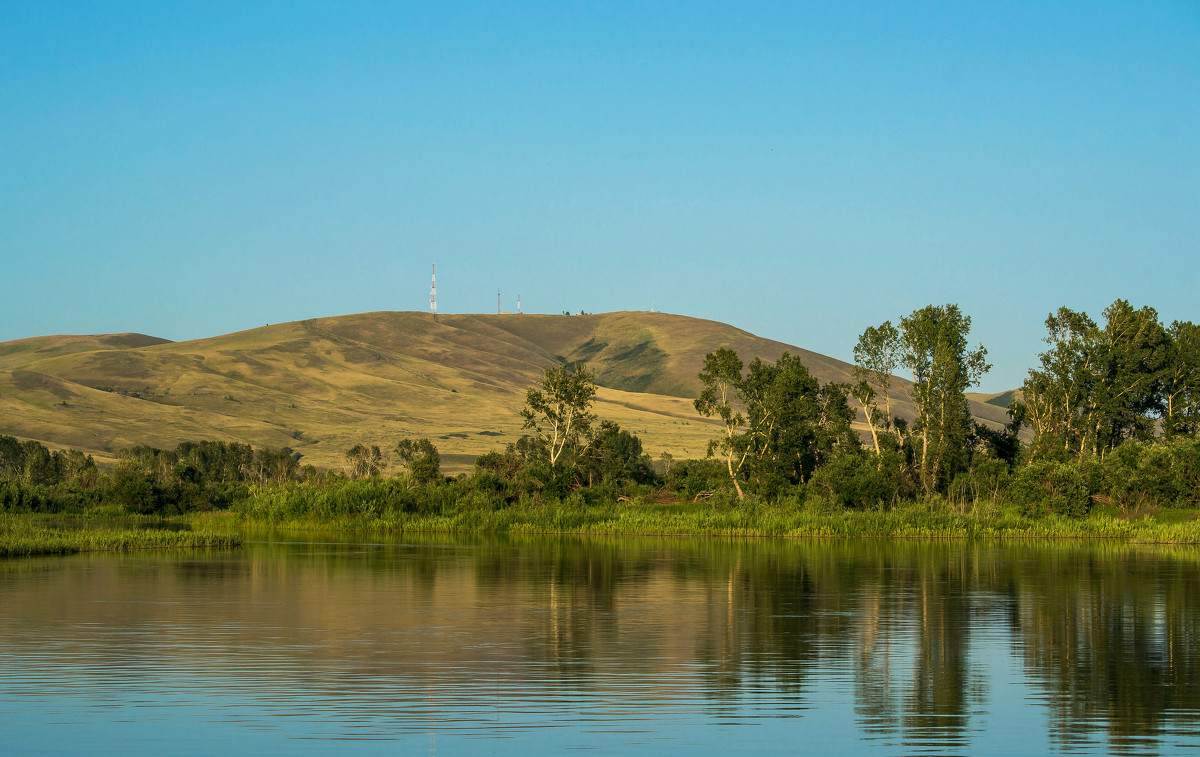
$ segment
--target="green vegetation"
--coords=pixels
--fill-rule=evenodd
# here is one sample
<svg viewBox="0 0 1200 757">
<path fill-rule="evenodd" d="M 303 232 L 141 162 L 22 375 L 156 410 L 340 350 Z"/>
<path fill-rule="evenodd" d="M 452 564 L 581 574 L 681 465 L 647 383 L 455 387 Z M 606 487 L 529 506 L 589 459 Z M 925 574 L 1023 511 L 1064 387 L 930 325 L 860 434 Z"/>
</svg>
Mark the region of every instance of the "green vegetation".
<svg viewBox="0 0 1200 757">
<path fill-rule="evenodd" d="M 44 555 L 60 555 L 98 551 L 117 551 L 124 552 L 140 550 L 194 548 L 228 548 L 237 546 L 241 543 L 237 537 L 205 531 L 175 530 L 113 526 L 99 526 L 86 521 L 69 523 L 35 520 L 27 516 L 0 515 L 0 557 Z"/>
<path fill-rule="evenodd" d="M 546 368 L 519 413 L 529 434 L 477 458 L 470 474 L 443 476 L 439 448 L 428 438 L 401 438 L 389 446 L 355 444 L 343 454 L 341 470 L 317 469 L 288 447 L 255 449 L 235 442 L 186 442 L 169 451 L 142 446 L 122 451 L 115 465 L 103 471 L 81 451 L 53 452 L 38 444 L 0 435 L 0 511 L 175 515 L 227 510 L 224 520 L 398 530 L 908 537 L 1086 537 L 1200 543 L 1200 421 L 1200 355 L 1191 323 L 1161 327 L 1153 310 L 1118 301 L 1106 311 L 1105 328 L 1065 308 L 1048 320 L 1050 346 L 1019 397 L 1012 397 L 1005 426 L 985 425 L 972 416 L 965 393 L 988 368 L 983 346 L 969 347 L 970 320 L 955 305 L 930 306 L 865 331 L 856 348 L 855 383 L 819 380 L 800 359 L 785 351 L 774 363 L 756 357 L 746 366 L 734 350 L 722 347 L 707 355 L 698 374 L 699 395 L 692 405 L 701 416 L 714 417 L 707 459 L 676 459 L 666 451 L 657 471 L 637 434 L 598 414 L 596 375 L 580 362 Z M 862 444 L 849 398 L 865 413 L 871 444 Z M 891 372 L 905 365 L 913 380 L 903 384 Z M 891 399 L 897 384 L 909 396 L 906 404 Z M 1021 443 L 1027 418 L 1033 438 Z"/>
<path fill-rule="evenodd" d="M 263 488 L 229 512 L 198 515 L 195 522 L 217 527 L 248 525 L 286 528 L 410 532 L 567 533 L 601 535 L 681 535 L 864 538 L 1034 539 L 1055 538 L 1111 539 L 1139 543 L 1200 543 L 1200 523 L 1191 511 L 1163 511 L 1162 517 L 1124 518 L 1109 510 L 1078 519 L 1063 515 L 1032 517 L 1011 506 L 960 512 L 947 500 L 936 499 L 888 510 L 857 511 L 808 506 L 792 500 L 765 502 L 752 495 L 740 501 L 730 492 L 699 503 L 657 503 L 638 495 L 627 501 L 590 500 L 586 493 L 574 493 L 564 499 L 523 498 L 514 503 L 456 486 L 410 489 L 395 481 L 376 479 L 317 486 L 276 486 Z"/>
</svg>

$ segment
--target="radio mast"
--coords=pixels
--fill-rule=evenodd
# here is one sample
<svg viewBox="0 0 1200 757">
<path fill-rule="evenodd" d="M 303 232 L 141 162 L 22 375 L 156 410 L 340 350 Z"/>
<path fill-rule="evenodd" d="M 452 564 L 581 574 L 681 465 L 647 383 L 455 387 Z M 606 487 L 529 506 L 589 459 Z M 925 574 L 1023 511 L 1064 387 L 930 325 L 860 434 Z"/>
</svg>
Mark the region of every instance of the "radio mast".
<svg viewBox="0 0 1200 757">
<path fill-rule="evenodd" d="M 517 313 L 518 315 L 522 314 L 520 294 L 518 294 L 517 297 Z"/>
<path fill-rule="evenodd" d="M 498 290 L 497 297 L 497 314 L 500 315 L 501 313 L 501 294 Z"/>
<path fill-rule="evenodd" d="M 432 273 L 430 295 L 430 311 L 432 316 L 437 317 L 436 283 L 436 264 L 432 264 Z"/>
</svg>

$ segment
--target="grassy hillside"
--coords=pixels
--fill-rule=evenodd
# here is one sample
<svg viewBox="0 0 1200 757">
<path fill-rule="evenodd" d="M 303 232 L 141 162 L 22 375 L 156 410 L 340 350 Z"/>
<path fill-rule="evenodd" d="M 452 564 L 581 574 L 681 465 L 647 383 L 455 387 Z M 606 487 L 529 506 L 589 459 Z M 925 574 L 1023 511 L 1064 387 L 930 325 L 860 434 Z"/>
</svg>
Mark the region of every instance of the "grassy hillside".
<svg viewBox="0 0 1200 757">
<path fill-rule="evenodd" d="M 126 333 L 106 335 L 64 335 L 36 337 L 0 343 L 0 369 L 19 367 L 34 361 L 62 355 L 101 350 L 130 349 L 160 344 L 169 343 L 169 340 L 137 333 Z"/>
<path fill-rule="evenodd" d="M 279 324 L 212 338 L 174 343 L 140 335 L 38 338 L 0 344 L 0 432 L 59 446 L 79 447 L 105 458 L 121 447 L 139 444 L 170 447 L 183 440 L 206 438 L 241 441 L 260 446 L 289 446 L 303 453 L 307 463 L 338 466 L 346 449 L 358 442 L 390 447 L 402 436 L 434 437 L 451 470 L 468 466 L 473 456 L 519 438 L 524 393 L 546 366 L 564 360 L 584 360 L 596 372 L 600 386 L 596 412 L 639 434 L 652 455 L 668 450 L 677 457 L 701 456 L 715 429 L 691 408 L 705 354 L 726 345 L 748 360 L 756 355 L 774 361 L 785 349 L 799 355 L 821 381 L 849 380 L 848 364 L 714 322 L 660 313 L 629 312 L 582 316 L 540 315 L 442 315 L 438 321 L 423 313 L 378 312 Z M 995 423 L 1005 420 L 1003 408 L 974 402 L 976 414 Z M 912 409 L 899 389 L 894 401 L 904 415 Z"/>
</svg>

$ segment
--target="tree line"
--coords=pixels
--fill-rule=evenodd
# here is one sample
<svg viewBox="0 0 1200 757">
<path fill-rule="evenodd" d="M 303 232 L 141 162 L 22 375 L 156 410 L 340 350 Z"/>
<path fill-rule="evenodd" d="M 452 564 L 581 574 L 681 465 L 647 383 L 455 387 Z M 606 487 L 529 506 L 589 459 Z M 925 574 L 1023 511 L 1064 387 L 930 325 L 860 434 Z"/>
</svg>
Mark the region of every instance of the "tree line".
<svg viewBox="0 0 1200 757">
<path fill-rule="evenodd" d="M 852 381 L 820 383 L 798 357 L 785 353 L 775 362 L 755 358 L 746 364 L 728 347 L 705 355 L 696 412 L 718 422 L 705 459 L 676 461 L 665 452 L 655 467 L 639 436 L 594 413 L 597 384 L 585 363 L 551 365 L 527 392 L 521 415 L 525 434 L 504 449 L 480 455 L 470 475 L 443 476 L 437 447 L 430 439 L 401 439 L 390 448 L 358 443 L 346 451 L 340 470 L 318 470 L 290 448 L 264 449 L 217 441 L 186 442 L 171 450 L 137 447 L 121 451 L 114 467 L 102 469 L 80 451 L 52 451 L 37 443 L 0 436 L 0 510 L 80 510 L 108 506 L 135 513 L 170 513 L 229 507 L 265 487 L 340 487 L 362 481 L 390 481 L 378 496 L 402 498 L 416 509 L 443 507 L 446 502 L 472 502 L 492 510 L 516 504 L 608 503 L 629 497 L 662 502 L 706 500 L 732 507 L 769 503 L 787 507 L 878 509 L 923 501 L 957 509 L 1014 506 L 1026 514 L 1085 515 L 1097 502 L 1127 510 L 1149 505 L 1200 506 L 1200 335 L 1191 322 L 1160 323 L 1156 311 L 1119 300 L 1104 311 L 1103 325 L 1064 307 L 1047 318 L 1047 348 L 1010 406 L 1008 424 L 992 428 L 973 418 L 966 395 L 989 369 L 985 347 L 970 342 L 971 319 L 955 305 L 928 306 L 865 330 L 855 346 Z M 861 412 L 865 434 L 854 428 Z M 905 395 L 904 413 L 893 400 Z"/>
<path fill-rule="evenodd" d="M 1152 307 L 1137 309 L 1120 299 L 1105 310 L 1103 326 L 1081 313 L 1062 308 L 1047 318 L 1047 348 L 1010 406 L 1008 424 L 995 429 L 973 419 L 966 394 L 990 368 L 985 347 L 969 343 L 971 320 L 955 305 L 929 306 L 863 331 L 854 349 L 853 382 L 819 384 L 797 360 L 786 353 L 773 365 L 756 358 L 746 369 L 733 351 L 721 348 L 706 356 L 696 411 L 722 421 L 723 431 L 710 445 L 709 456 L 721 461 L 740 500 L 750 491 L 764 498 L 817 496 L 847 507 L 885 506 L 911 500 L 940 498 L 956 505 L 986 497 L 1019 505 L 1030 515 L 1054 511 L 1080 516 L 1098 501 L 1126 509 L 1144 504 L 1197 504 L 1200 497 L 1200 332 L 1193 323 L 1177 321 L 1165 327 Z M 900 415 L 892 400 L 901 386 L 912 406 L 911 418 Z M 864 446 L 848 424 L 861 412 L 870 437 Z M 908 373 L 910 382 L 897 382 L 900 373 Z"/>
</svg>

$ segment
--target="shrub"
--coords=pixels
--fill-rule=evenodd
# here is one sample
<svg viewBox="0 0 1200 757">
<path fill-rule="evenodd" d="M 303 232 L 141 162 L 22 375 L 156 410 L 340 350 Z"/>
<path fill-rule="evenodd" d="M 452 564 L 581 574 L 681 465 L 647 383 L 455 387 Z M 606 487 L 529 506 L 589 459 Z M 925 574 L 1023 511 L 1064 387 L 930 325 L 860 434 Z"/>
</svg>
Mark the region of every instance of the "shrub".
<svg viewBox="0 0 1200 757">
<path fill-rule="evenodd" d="M 1072 464 L 1047 461 L 1036 461 L 1018 470 L 1009 490 L 1011 500 L 1020 507 L 1023 514 L 1029 517 L 1041 517 L 1051 512 L 1072 517 L 1084 517 L 1089 510 L 1091 502 L 1088 487 L 1084 477 L 1078 468 Z"/>
</svg>

